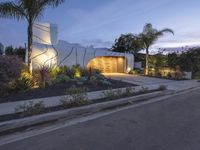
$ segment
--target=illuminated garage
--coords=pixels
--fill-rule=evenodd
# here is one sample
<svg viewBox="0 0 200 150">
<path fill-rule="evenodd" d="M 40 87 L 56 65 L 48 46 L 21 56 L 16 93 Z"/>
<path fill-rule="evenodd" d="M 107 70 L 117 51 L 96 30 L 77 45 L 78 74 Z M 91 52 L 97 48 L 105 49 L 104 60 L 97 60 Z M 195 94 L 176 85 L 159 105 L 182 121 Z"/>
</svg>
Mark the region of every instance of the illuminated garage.
<svg viewBox="0 0 200 150">
<path fill-rule="evenodd" d="M 93 59 L 88 63 L 87 68 L 95 69 L 99 70 L 103 73 L 122 73 L 124 72 L 125 64 L 126 66 L 124 57 L 120 57 L 108 56 L 104 56 L 102 57 L 97 57 Z"/>
</svg>

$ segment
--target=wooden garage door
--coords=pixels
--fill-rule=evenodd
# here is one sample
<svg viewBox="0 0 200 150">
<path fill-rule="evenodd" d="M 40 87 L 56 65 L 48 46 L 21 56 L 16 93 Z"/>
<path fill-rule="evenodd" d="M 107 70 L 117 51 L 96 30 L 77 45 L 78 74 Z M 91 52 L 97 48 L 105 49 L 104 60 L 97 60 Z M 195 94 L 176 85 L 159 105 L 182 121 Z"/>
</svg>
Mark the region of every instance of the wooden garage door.
<svg viewBox="0 0 200 150">
<path fill-rule="evenodd" d="M 121 57 L 99 57 L 95 58 L 89 62 L 87 66 L 88 68 L 97 69 L 103 72 L 104 73 L 113 73 L 122 72 L 120 73 L 124 72 L 124 59 Z"/>
</svg>

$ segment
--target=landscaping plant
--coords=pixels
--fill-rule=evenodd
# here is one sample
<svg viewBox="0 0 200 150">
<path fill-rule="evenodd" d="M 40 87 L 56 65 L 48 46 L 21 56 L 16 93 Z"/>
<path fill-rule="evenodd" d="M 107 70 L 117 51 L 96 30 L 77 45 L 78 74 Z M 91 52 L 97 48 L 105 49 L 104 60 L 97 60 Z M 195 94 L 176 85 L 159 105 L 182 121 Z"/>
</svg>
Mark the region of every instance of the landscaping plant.
<svg viewBox="0 0 200 150">
<path fill-rule="evenodd" d="M 20 77 L 22 68 L 23 68 L 23 64 L 21 60 L 16 56 L 0 56 L 0 87 L 0 97 L 4 96 L 8 94 L 10 89 L 11 89 L 13 83 L 16 79 Z"/>
<path fill-rule="evenodd" d="M 51 69 L 49 67 L 45 66 L 41 66 L 39 69 L 35 70 L 34 74 L 33 72 L 35 79 L 36 77 L 37 83 L 39 86 L 40 87 L 45 88 L 47 84 L 48 85 L 51 85 L 52 83 L 52 78 L 50 72 Z"/>
<path fill-rule="evenodd" d="M 87 93 L 87 88 L 76 87 L 72 87 L 66 91 L 66 94 L 69 96 L 64 96 L 60 101 L 61 106 L 63 106 L 65 108 L 77 107 L 79 106 L 86 105 L 92 103 L 88 100 Z"/>
<path fill-rule="evenodd" d="M 36 115 L 40 114 L 45 112 L 45 108 L 46 108 L 43 102 L 42 101 L 35 103 L 33 101 L 29 101 L 31 102 L 25 103 L 22 105 L 21 105 L 17 108 L 15 110 L 16 113 L 20 113 L 22 117 L 24 117 Z"/>
</svg>

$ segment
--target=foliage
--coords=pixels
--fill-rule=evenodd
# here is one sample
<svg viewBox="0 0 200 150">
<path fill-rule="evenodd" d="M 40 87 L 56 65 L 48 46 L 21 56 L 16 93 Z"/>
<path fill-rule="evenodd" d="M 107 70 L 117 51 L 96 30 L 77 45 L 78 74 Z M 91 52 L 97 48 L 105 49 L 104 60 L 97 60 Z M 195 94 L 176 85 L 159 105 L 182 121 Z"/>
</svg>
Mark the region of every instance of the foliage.
<svg viewBox="0 0 200 150">
<path fill-rule="evenodd" d="M 87 88 L 71 87 L 73 88 L 68 89 L 66 92 L 66 93 L 68 96 L 63 97 L 60 101 L 61 106 L 63 106 L 65 108 L 77 107 L 80 106 L 90 104 L 90 101 L 88 100 L 87 93 Z"/>
<path fill-rule="evenodd" d="M 180 60 L 178 55 L 174 52 L 175 53 L 171 53 L 167 55 L 167 65 L 172 68 L 174 68 L 178 65 L 180 65 L 179 62 Z"/>
<path fill-rule="evenodd" d="M 146 93 L 150 90 L 149 89 L 148 87 L 143 87 L 142 85 L 140 92 L 142 93 Z"/>
<path fill-rule="evenodd" d="M 106 79 L 102 79 L 104 80 L 99 80 L 100 84 L 108 86 L 111 86 L 113 84 L 111 82 Z"/>
<path fill-rule="evenodd" d="M 66 83 L 70 81 L 70 77 L 64 74 L 61 74 L 57 76 L 55 80 L 57 84 L 58 83 Z"/>
<path fill-rule="evenodd" d="M 45 66 L 41 66 L 39 69 L 35 70 L 33 74 L 35 79 L 36 79 L 37 84 L 41 87 L 44 88 L 47 86 L 45 85 L 50 85 L 52 84 L 52 80 L 51 73 L 50 75 L 51 69 L 49 67 Z"/>
<path fill-rule="evenodd" d="M 31 102 L 25 103 L 22 105 L 21 105 L 17 108 L 15 110 L 16 113 L 20 113 L 21 115 L 21 116 L 25 117 L 30 116 L 37 115 L 45 112 L 45 108 L 46 108 L 43 102 L 42 101 L 40 102 L 34 103 L 33 101 L 29 101 Z"/>
<path fill-rule="evenodd" d="M 77 79 L 76 78 L 78 79 L 79 78 L 83 75 L 81 73 L 81 69 L 80 65 L 74 65 L 72 66 L 73 78 Z"/>
<path fill-rule="evenodd" d="M 194 76 L 193 74 L 194 78 L 195 79 L 200 79 L 200 71 L 196 71 L 198 72 L 195 72 Z"/>
<path fill-rule="evenodd" d="M 5 48 L 5 55 L 12 56 L 10 55 L 15 55 L 22 59 L 24 61 L 25 61 L 26 49 L 22 47 L 18 47 L 14 48 L 11 46 L 9 46 Z"/>
<path fill-rule="evenodd" d="M 14 55 L 14 48 L 11 46 L 9 46 L 5 48 L 5 55 Z"/>
<path fill-rule="evenodd" d="M 130 74 L 137 74 L 135 75 L 139 74 L 143 74 L 143 70 L 135 68 L 135 69 L 130 70 L 129 73 Z"/>
<path fill-rule="evenodd" d="M 35 81 L 32 75 L 30 74 L 26 65 L 23 65 L 23 69 L 21 70 L 21 74 L 19 78 L 15 79 L 11 86 L 12 90 L 15 91 L 25 91 L 30 89 L 34 87 L 35 83 Z"/>
<path fill-rule="evenodd" d="M 150 63 L 153 68 L 157 68 L 166 67 L 168 65 L 168 61 L 166 56 L 159 52 L 158 54 L 154 55 L 150 55 L 149 58 L 149 65 Z"/>
<path fill-rule="evenodd" d="M 96 76 L 91 76 L 89 82 L 94 85 L 97 86 L 98 82 L 98 81 Z"/>
<path fill-rule="evenodd" d="M 128 97 L 134 95 L 134 88 L 130 87 L 128 87 L 124 90 L 126 91 L 124 91 L 121 89 L 114 90 L 111 88 L 103 92 L 104 97 L 110 99 L 108 100 L 113 100 L 125 97 Z"/>
<path fill-rule="evenodd" d="M 0 56 L 0 87 L 0 97 L 2 97 L 8 95 L 10 90 L 12 89 L 12 85 L 15 80 L 20 77 L 21 71 L 23 67 L 23 63 L 22 62 L 18 57 L 14 56 Z"/>
<path fill-rule="evenodd" d="M 43 13 L 46 7 L 50 6 L 55 7 L 64 2 L 64 0 L 16 0 L 18 1 L 13 1 L 1 2 L 0 5 L 0 17 L 2 18 L 6 18 L 11 19 L 11 18 L 19 20 L 26 20 L 28 24 L 28 66 L 30 70 L 31 56 L 32 51 L 33 35 L 33 23 L 42 16 Z"/>
<path fill-rule="evenodd" d="M 152 24 L 148 23 L 144 26 L 143 32 L 139 34 L 140 39 L 141 38 L 143 50 L 144 48 L 146 51 L 146 70 L 145 74 L 149 75 L 148 74 L 149 64 L 149 50 L 150 46 L 152 46 L 160 37 L 164 35 L 164 33 L 170 33 L 174 34 L 174 32 L 170 29 L 166 28 L 161 30 L 156 30 L 158 29 L 153 28 Z"/>
<path fill-rule="evenodd" d="M 6 84 L 19 77 L 20 77 L 22 66 L 23 68 L 23 64 L 22 62 L 18 57 L 14 56 L 0 56 L 0 84 L 5 83 L 6 83 Z"/>
<path fill-rule="evenodd" d="M 124 95 L 127 96 L 132 96 L 134 94 L 134 90 L 136 90 L 132 87 L 127 87 L 125 90 L 125 91 Z"/>
<path fill-rule="evenodd" d="M 200 48 L 192 48 L 187 51 L 180 54 L 172 53 L 173 54 L 168 54 L 168 64 L 171 68 L 172 67 L 176 68 L 176 66 L 180 66 L 180 69 L 179 70 L 189 71 L 190 73 L 190 70 L 193 74 L 194 79 L 200 70 Z M 176 75 L 178 74 L 180 75 L 179 71 L 178 73 L 177 71 Z"/>
<path fill-rule="evenodd" d="M 160 85 L 158 88 L 158 90 L 164 91 L 162 90 L 167 90 L 167 86 L 165 85 Z"/>
<path fill-rule="evenodd" d="M 142 51 L 142 44 L 140 38 L 136 35 L 134 35 L 130 33 L 128 34 L 122 34 L 119 38 L 115 40 L 115 44 L 113 45 L 112 50 L 118 52 L 129 52 L 127 53 L 137 54 L 141 49 Z"/>
<path fill-rule="evenodd" d="M 66 73 L 68 69 L 67 66 L 58 66 L 50 69 L 50 73 L 52 78 L 55 79 L 58 77 L 56 76 L 62 75 Z"/>
<path fill-rule="evenodd" d="M 109 98 L 107 99 L 112 100 L 117 99 L 121 97 L 121 93 L 123 93 L 119 90 L 121 89 L 118 89 L 118 92 L 117 92 L 111 88 L 103 92 L 104 97 Z"/>
<path fill-rule="evenodd" d="M 34 86 L 34 82 L 32 78 L 28 78 L 23 76 L 15 80 L 13 84 L 12 85 L 12 89 L 15 91 L 25 91 L 30 89 Z"/>
</svg>

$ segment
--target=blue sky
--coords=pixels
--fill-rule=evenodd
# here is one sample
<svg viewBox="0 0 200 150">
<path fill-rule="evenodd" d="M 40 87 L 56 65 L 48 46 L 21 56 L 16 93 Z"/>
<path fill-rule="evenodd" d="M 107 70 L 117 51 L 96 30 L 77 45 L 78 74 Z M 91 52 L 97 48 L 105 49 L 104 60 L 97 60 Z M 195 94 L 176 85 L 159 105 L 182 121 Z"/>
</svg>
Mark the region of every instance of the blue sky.
<svg viewBox="0 0 200 150">
<path fill-rule="evenodd" d="M 153 47 L 171 47 L 200 44 L 200 1 L 198 0 L 67 0 L 64 4 L 54 9 L 47 9 L 44 14 L 44 16 L 38 21 L 45 22 L 50 22 L 58 25 L 59 35 L 59 39 L 65 40 L 71 42 L 80 43 L 84 45 L 93 45 L 96 47 L 110 47 L 116 38 L 125 33 L 137 33 L 141 32 L 145 23 L 152 23 L 158 30 L 167 27 L 173 29 L 175 33 L 175 36 L 167 35 L 159 40 Z M 26 41 L 26 22 L 22 21 L 18 22 L 13 20 L 0 19 L 0 41 L 5 45 L 12 45 L 16 46 L 23 45 Z M 6 0 L 0 0 L 1 2 Z"/>
</svg>

